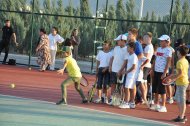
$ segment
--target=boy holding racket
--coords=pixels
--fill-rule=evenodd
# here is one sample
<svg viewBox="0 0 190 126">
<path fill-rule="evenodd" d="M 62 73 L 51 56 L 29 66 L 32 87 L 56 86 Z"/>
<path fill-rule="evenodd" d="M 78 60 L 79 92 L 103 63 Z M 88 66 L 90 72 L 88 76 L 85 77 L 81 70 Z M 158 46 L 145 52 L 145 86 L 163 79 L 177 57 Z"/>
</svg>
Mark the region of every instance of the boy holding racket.
<svg viewBox="0 0 190 126">
<path fill-rule="evenodd" d="M 176 84 L 177 88 L 176 91 L 175 98 L 177 102 L 179 110 L 179 114 L 177 118 L 173 119 L 174 122 L 186 123 L 184 122 L 187 120 L 185 116 L 186 106 L 186 91 L 189 83 L 188 76 L 188 72 L 189 64 L 186 58 L 185 57 L 188 53 L 189 50 L 188 47 L 184 46 L 182 46 L 177 50 L 177 54 L 179 61 L 178 59 L 176 67 L 177 71 L 177 74 L 172 76 L 168 80 L 164 80 L 169 82 L 171 82 L 169 81 L 176 80 Z"/>
<path fill-rule="evenodd" d="M 151 106 L 150 110 L 155 110 L 159 112 L 167 112 L 166 105 L 165 107 L 166 101 L 166 94 L 165 87 L 162 83 L 162 80 L 165 78 L 168 71 L 172 56 L 172 52 L 168 45 L 170 41 L 170 37 L 167 35 L 163 35 L 159 38 L 158 38 L 160 41 L 160 47 L 157 49 L 156 58 L 154 62 L 152 67 L 152 71 L 151 72 L 154 77 L 153 78 L 152 93 L 155 93 L 155 105 Z M 159 100 L 159 95 L 161 95 L 162 101 L 160 107 Z"/>
<path fill-rule="evenodd" d="M 73 57 L 72 59 L 71 52 L 71 48 L 68 46 L 64 46 L 63 48 L 63 52 L 65 59 L 64 65 L 63 68 L 57 71 L 59 75 L 60 73 L 62 76 L 66 67 L 69 77 L 65 80 L 63 81 L 61 85 L 62 93 L 62 99 L 58 102 L 55 104 L 60 105 L 67 105 L 67 91 L 66 87 L 74 83 L 75 87 L 75 88 L 82 98 L 82 103 L 86 103 L 88 102 L 86 98 L 83 93 L 82 89 L 80 87 L 80 83 L 82 76 L 82 74 L 81 74 L 79 66 L 78 66 L 76 61 Z"/>
<path fill-rule="evenodd" d="M 98 81 L 97 82 L 97 90 L 98 98 L 93 102 L 98 103 L 99 103 L 103 100 L 101 98 L 102 94 L 102 90 L 104 91 L 105 95 L 104 102 L 107 103 L 108 103 L 108 91 L 107 91 L 109 87 L 110 80 L 109 65 L 110 60 L 112 56 L 111 51 L 110 53 L 111 42 L 109 41 L 104 41 L 103 46 L 103 51 L 99 51 L 99 52 L 96 59 L 97 59 L 97 64 L 96 68 Z"/>
</svg>

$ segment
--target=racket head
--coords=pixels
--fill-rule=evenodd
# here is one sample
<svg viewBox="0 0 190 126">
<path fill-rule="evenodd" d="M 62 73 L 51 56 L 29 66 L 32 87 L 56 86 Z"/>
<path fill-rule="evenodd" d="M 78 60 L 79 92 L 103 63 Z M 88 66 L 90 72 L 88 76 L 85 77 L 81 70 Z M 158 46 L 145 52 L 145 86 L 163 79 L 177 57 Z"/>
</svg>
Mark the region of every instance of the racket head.
<svg viewBox="0 0 190 126">
<path fill-rule="evenodd" d="M 117 78 L 117 83 L 119 84 L 121 84 L 125 81 L 124 80 L 125 75 L 123 74 L 122 76 L 118 77 Z"/>
<path fill-rule="evenodd" d="M 81 79 L 80 85 L 84 87 L 86 87 L 90 84 L 89 83 L 86 77 L 83 75 Z"/>
<path fill-rule="evenodd" d="M 173 80 L 171 75 L 170 75 L 166 77 L 162 80 L 162 84 L 165 85 L 170 85 L 174 83 L 175 82 L 174 78 Z"/>
</svg>

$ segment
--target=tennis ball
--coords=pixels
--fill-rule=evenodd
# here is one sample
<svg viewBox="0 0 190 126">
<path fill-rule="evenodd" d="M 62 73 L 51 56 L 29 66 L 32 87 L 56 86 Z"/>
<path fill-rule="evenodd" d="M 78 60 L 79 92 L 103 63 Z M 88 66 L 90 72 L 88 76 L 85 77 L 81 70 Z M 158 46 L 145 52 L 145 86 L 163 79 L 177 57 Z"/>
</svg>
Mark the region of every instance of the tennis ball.
<svg viewBox="0 0 190 126">
<path fill-rule="evenodd" d="M 31 70 L 33 68 L 30 67 L 27 69 Z"/>
<path fill-rule="evenodd" d="M 15 84 L 13 83 L 9 86 L 11 86 L 11 88 L 15 88 Z"/>
</svg>

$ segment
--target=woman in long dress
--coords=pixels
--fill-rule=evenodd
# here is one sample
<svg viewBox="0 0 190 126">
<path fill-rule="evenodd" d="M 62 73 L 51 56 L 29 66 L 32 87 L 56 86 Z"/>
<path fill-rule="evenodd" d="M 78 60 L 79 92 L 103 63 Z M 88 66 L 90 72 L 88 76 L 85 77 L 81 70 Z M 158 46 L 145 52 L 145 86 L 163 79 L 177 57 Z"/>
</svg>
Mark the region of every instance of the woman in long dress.
<svg viewBox="0 0 190 126">
<path fill-rule="evenodd" d="M 47 35 L 46 36 L 46 31 L 44 29 L 40 29 L 40 34 L 39 32 L 40 36 L 40 40 L 38 45 L 36 49 L 36 53 L 38 57 L 37 59 L 37 63 L 38 63 L 40 67 L 39 71 L 45 72 L 43 71 L 45 71 L 47 66 L 50 64 L 51 64 L 51 59 L 49 47 L 49 39 Z"/>
</svg>

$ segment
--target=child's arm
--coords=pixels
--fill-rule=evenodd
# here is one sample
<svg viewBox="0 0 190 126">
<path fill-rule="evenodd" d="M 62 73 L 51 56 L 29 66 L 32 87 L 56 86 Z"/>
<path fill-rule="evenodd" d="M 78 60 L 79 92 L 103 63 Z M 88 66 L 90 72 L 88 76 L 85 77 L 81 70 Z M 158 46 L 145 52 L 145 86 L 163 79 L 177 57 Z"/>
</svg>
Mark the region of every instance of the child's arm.
<svg viewBox="0 0 190 126">
<path fill-rule="evenodd" d="M 98 75 L 98 70 L 100 63 L 101 62 L 97 60 L 96 71 L 96 75 Z"/>
<path fill-rule="evenodd" d="M 171 62 L 171 57 L 167 57 L 167 62 L 166 66 L 164 70 L 164 72 L 161 77 L 161 79 L 165 78 L 168 70 L 169 68 L 169 66 Z"/>
<path fill-rule="evenodd" d="M 109 67 L 109 72 L 112 72 L 112 65 L 114 58 L 114 56 L 112 56 L 111 60 L 110 58 Z"/>
<path fill-rule="evenodd" d="M 133 65 L 130 69 L 126 71 L 126 75 L 127 74 L 131 72 L 136 69 L 136 64 L 133 64 Z"/>
<path fill-rule="evenodd" d="M 63 66 L 63 68 L 57 71 L 59 75 L 60 74 L 63 75 L 65 69 L 68 63 L 66 59 Z"/>
<path fill-rule="evenodd" d="M 118 73 L 119 77 L 121 75 L 123 71 L 126 67 L 128 62 L 128 60 L 125 60 L 121 68 Z"/>
<path fill-rule="evenodd" d="M 175 65 L 174 62 L 174 57 L 175 53 L 173 52 L 172 54 L 171 63 L 172 75 L 174 72 Z"/>
</svg>

